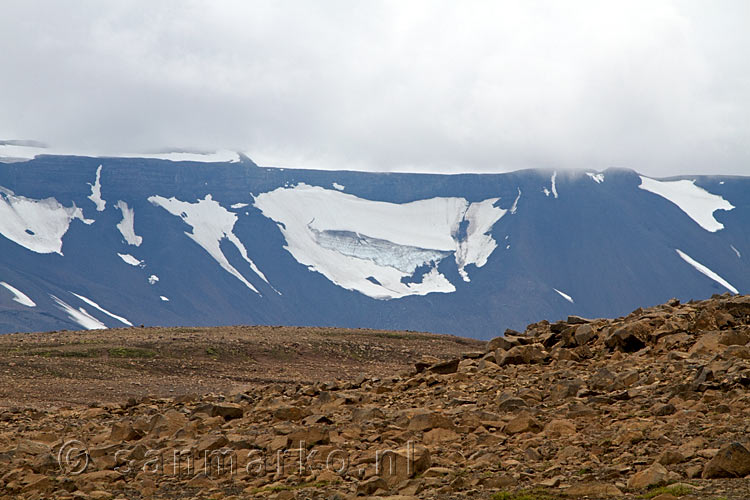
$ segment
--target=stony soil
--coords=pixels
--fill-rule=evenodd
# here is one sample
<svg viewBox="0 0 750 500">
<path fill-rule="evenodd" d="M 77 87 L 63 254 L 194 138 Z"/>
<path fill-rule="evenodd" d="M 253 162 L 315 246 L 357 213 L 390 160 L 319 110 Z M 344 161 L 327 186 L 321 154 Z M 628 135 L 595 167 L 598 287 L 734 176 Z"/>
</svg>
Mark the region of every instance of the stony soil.
<svg viewBox="0 0 750 500">
<path fill-rule="evenodd" d="M 231 394 L 269 383 L 285 384 L 355 378 L 361 375 L 388 377 L 396 374 L 408 367 L 426 351 L 441 357 L 450 357 L 483 346 L 483 342 L 458 337 L 410 332 L 262 326 L 236 326 L 209 328 L 134 328 L 93 331 L 66 331 L 0 335 L 0 409 L 12 406 L 46 408 L 75 404 L 116 404 L 132 397 L 154 396 L 159 397 L 214 392 Z"/>
<path fill-rule="evenodd" d="M 724 296 L 685 305 L 675 301 L 611 320 L 572 317 L 558 323 L 540 322 L 487 343 L 424 334 L 299 328 L 135 329 L 82 333 L 64 332 L 0 337 L 1 404 L 0 415 L 0 498 L 217 498 L 340 499 L 356 497 L 523 500 L 547 500 L 569 498 L 750 499 L 750 296 Z"/>
</svg>

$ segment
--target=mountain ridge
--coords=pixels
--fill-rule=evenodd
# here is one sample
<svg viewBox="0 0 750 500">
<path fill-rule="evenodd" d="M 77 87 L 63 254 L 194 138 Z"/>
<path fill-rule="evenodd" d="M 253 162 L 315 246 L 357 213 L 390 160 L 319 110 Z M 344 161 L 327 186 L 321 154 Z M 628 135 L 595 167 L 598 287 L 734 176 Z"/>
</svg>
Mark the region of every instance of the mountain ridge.
<svg viewBox="0 0 750 500">
<path fill-rule="evenodd" d="M 750 253 L 750 178 L 731 176 L 679 176 L 655 180 L 661 184 L 683 180 L 678 189 L 702 195 L 710 206 L 696 215 L 705 228 L 669 199 L 639 188 L 644 179 L 632 169 L 611 168 L 603 171 L 525 170 L 501 174 L 410 174 L 268 168 L 243 160 L 236 163 L 202 163 L 153 159 L 43 156 L 24 162 L 0 164 L 0 186 L 34 207 L 49 197 L 66 210 L 68 225 L 59 240 L 61 255 L 35 252 L 13 241 L 0 228 L 0 278 L 35 301 L 36 308 L 23 307 L 7 289 L 0 289 L 0 332 L 81 328 L 51 295 L 77 311 L 81 308 L 107 327 L 119 322 L 73 295 L 84 296 L 105 310 L 136 324 L 158 325 L 283 324 L 425 330 L 489 338 L 506 328 L 518 329 L 541 315 L 553 318 L 576 314 L 592 317 L 618 316 L 642 304 L 657 304 L 673 296 L 683 299 L 702 298 L 729 289 L 696 266 L 701 265 L 739 292 L 750 290 L 750 269 L 743 258 Z M 415 211 L 412 219 L 405 217 L 414 202 L 451 198 L 472 205 L 495 199 L 472 215 L 477 227 L 472 244 L 458 227 L 441 229 Z M 153 202 L 158 199 L 193 207 L 204 232 L 217 220 L 226 220 L 223 227 L 211 227 L 203 247 L 197 243 L 189 220 Z M 285 195 L 278 207 L 297 207 L 297 214 L 265 215 L 258 204 L 273 193 Z M 344 221 L 352 203 L 374 217 L 364 238 L 358 241 L 351 236 L 364 229 L 364 219 Z M 417 267 L 391 268 L 393 252 L 404 252 Z M 461 255 L 472 256 L 464 277 L 453 260 L 465 240 Z M 398 287 L 401 298 L 378 300 L 356 290 L 374 288 L 379 296 L 389 296 Z M 17 238 L 35 241 L 27 220 L 16 228 Z M 119 229 L 127 211 L 134 234 L 127 237 Z M 317 195 L 305 202 L 298 201 L 306 185 Z M 326 227 L 306 227 L 315 212 Z M 230 268 L 261 292 L 259 297 L 242 282 Z M 442 208 L 449 220 L 460 220 L 454 209 Z M 202 205 L 220 214 L 202 219 Z M 284 232 L 299 220 L 297 237 Z M 710 210 L 723 199 L 732 209 Z M 337 278 L 342 263 L 356 266 Z M 414 296 L 419 288 L 444 290 Z M 452 254 L 418 254 L 419 248 Z M 126 239 L 142 237 L 142 245 L 130 245 Z M 267 284 L 252 269 L 253 264 L 268 278 Z M 415 230 L 429 239 L 428 244 L 414 236 Z M 9 206 L 9 194 L 0 200 Z"/>
</svg>

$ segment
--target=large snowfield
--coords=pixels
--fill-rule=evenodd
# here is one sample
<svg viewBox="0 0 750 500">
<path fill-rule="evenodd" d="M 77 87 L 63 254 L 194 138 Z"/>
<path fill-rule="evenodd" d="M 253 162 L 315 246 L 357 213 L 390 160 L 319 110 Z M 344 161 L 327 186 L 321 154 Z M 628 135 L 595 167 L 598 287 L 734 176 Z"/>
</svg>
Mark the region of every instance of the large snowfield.
<svg viewBox="0 0 750 500">
<path fill-rule="evenodd" d="M 380 299 L 391 299 L 435 292 L 450 293 L 456 288 L 438 269 L 440 262 L 452 254 L 459 272 L 465 280 L 469 280 L 467 265 L 482 267 L 497 245 L 488 232 L 507 211 L 494 206 L 498 198 L 472 203 L 462 198 L 433 198 L 401 204 L 363 199 L 340 191 L 301 183 L 293 187 L 281 188 L 256 196 L 254 204 L 263 214 L 277 222 L 286 240 L 286 248 L 298 262 L 322 274 L 338 286 Z M 415 276 L 418 269 L 425 272 Z"/>
</svg>

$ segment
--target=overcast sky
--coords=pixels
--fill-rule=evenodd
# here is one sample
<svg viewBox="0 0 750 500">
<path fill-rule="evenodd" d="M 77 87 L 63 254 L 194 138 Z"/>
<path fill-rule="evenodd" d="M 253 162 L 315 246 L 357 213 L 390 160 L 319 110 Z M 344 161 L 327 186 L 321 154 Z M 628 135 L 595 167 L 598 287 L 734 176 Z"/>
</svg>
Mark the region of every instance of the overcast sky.
<svg viewBox="0 0 750 500">
<path fill-rule="evenodd" d="M 259 163 L 275 166 L 392 171 L 490 172 L 538 167 L 603 169 L 611 166 L 628 167 L 647 174 L 730 173 L 750 175 L 750 7 L 749 1 L 487 1 L 234 1 L 3 1 L 0 19 L 0 139 L 37 139 L 61 149 L 95 153 L 147 152 L 172 147 L 203 149 L 228 148 L 245 152 Z"/>
</svg>

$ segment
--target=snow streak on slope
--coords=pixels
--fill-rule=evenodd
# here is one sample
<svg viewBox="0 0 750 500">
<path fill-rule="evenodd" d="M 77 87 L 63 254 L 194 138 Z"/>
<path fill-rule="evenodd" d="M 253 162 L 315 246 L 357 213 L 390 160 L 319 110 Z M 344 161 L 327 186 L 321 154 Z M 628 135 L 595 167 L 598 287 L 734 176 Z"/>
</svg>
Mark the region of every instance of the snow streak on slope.
<svg viewBox="0 0 750 500">
<path fill-rule="evenodd" d="M 52 299 L 58 304 L 59 308 L 65 312 L 69 317 L 69 318 L 83 327 L 90 330 L 97 329 L 107 329 L 106 325 L 91 315 L 82 307 L 77 310 L 57 297 L 51 294 Z"/>
<path fill-rule="evenodd" d="M 741 258 L 741 254 L 739 250 L 732 245 L 730 245 L 731 249 L 734 251 L 738 258 Z"/>
<path fill-rule="evenodd" d="M 729 211 L 735 208 L 732 204 L 718 195 L 713 194 L 696 185 L 694 180 L 660 181 L 640 176 L 641 182 L 639 188 L 656 194 L 672 202 L 703 228 L 708 231 L 713 232 L 723 229 L 724 225 L 714 218 L 713 213 L 717 210 Z"/>
<path fill-rule="evenodd" d="M 25 306 L 30 307 L 35 307 L 37 304 L 26 295 L 22 292 L 9 284 L 5 282 L 0 282 L 0 286 L 2 286 L 14 294 L 13 300 L 18 303 Z"/>
<path fill-rule="evenodd" d="M 94 308 L 119 321 L 128 326 L 134 326 L 131 322 L 124 318 L 120 316 L 114 314 L 108 311 L 92 300 L 84 296 L 71 292 L 75 296 L 87 304 Z"/>
<path fill-rule="evenodd" d="M 193 229 L 191 233 L 184 233 L 207 251 L 219 264 L 222 268 L 234 276 L 254 292 L 261 294 L 242 274 L 230 264 L 220 247 L 221 240 L 226 238 L 237 248 L 244 260 L 248 262 L 251 268 L 264 282 L 269 283 L 265 276 L 248 256 L 246 249 L 237 236 L 232 233 L 238 216 L 223 207 L 209 195 L 202 200 L 192 203 L 181 201 L 173 197 L 168 199 L 160 196 L 152 196 L 147 199 L 153 204 L 162 207 L 170 213 L 183 219 Z"/>
<path fill-rule="evenodd" d="M 556 292 L 566 300 L 571 303 L 574 303 L 574 301 L 572 297 L 561 291 L 555 288 L 552 289 Z"/>
<path fill-rule="evenodd" d="M 510 214 L 514 215 L 517 211 L 518 207 L 518 203 L 521 197 L 522 193 L 521 189 L 517 187 L 518 191 L 518 194 L 513 203 L 510 210 Z"/>
<path fill-rule="evenodd" d="M 67 231 L 72 220 L 79 219 L 86 224 L 90 224 L 95 221 L 85 218 L 81 209 L 73 205 L 69 208 L 62 205 L 54 198 L 50 198 L 39 200 L 16 196 L 13 191 L 0 187 L 0 234 L 20 245 L 32 251 L 39 253 L 57 253 L 62 255 L 62 239 Z"/>
<path fill-rule="evenodd" d="M 594 173 L 586 172 L 586 175 L 590 177 L 593 181 L 599 184 L 604 182 L 604 174 L 600 173 Z"/>
<path fill-rule="evenodd" d="M 556 188 L 556 184 L 557 172 L 555 171 L 552 176 L 551 179 L 551 191 L 555 199 L 559 198 L 558 197 L 558 193 Z"/>
<path fill-rule="evenodd" d="M 139 266 L 144 263 L 143 262 L 129 254 L 124 254 L 118 253 L 117 255 L 125 262 L 130 265 L 135 266 Z"/>
<path fill-rule="evenodd" d="M 102 165 L 99 165 L 96 172 L 96 177 L 94 185 L 89 183 L 91 187 L 91 193 L 88 197 L 96 206 L 96 210 L 100 212 L 106 208 L 106 201 L 102 199 L 101 194 L 101 175 Z"/>
<path fill-rule="evenodd" d="M 738 294 L 739 293 L 737 289 L 721 277 L 710 269 L 702 264 L 696 261 L 677 248 L 676 251 L 681 258 L 692 266 L 701 273 L 718 283 L 734 294 Z"/>
<path fill-rule="evenodd" d="M 339 286 L 379 299 L 398 298 L 410 295 L 423 295 L 433 292 L 453 292 L 456 288 L 437 269 L 438 263 L 453 252 L 459 272 L 469 280 L 464 267 L 470 264 L 482 267 L 497 245 L 487 232 L 507 211 L 493 206 L 497 198 L 471 204 L 462 198 L 435 198 L 400 204 L 362 199 L 352 195 L 320 187 L 299 184 L 291 188 L 281 188 L 256 196 L 255 204 L 266 216 L 278 223 L 287 243 L 285 247 L 297 261 L 322 274 Z"/>
<path fill-rule="evenodd" d="M 126 202 L 118 200 L 116 207 L 122 212 L 123 218 L 117 225 L 118 229 L 127 243 L 137 247 L 141 245 L 143 238 L 135 234 L 134 227 L 134 210 L 129 208 Z"/>
<path fill-rule="evenodd" d="M 465 239 L 459 240 L 455 255 L 459 273 L 466 282 L 471 281 L 465 269 L 465 265 L 474 264 L 477 268 L 485 265 L 488 258 L 497 246 L 494 240 L 489 233 L 492 227 L 508 211 L 494 206 L 500 198 L 493 198 L 469 205 L 462 219 L 468 222 Z"/>
</svg>

